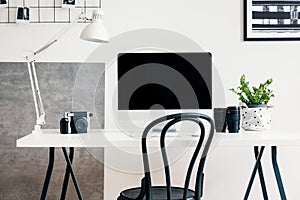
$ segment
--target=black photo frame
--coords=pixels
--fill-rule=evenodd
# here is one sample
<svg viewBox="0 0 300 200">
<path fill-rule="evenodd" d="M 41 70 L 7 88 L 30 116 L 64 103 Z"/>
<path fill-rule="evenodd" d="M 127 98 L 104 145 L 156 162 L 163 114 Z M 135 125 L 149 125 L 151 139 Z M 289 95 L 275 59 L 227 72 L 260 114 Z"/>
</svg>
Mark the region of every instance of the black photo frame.
<svg viewBox="0 0 300 200">
<path fill-rule="evenodd" d="M 244 30 L 243 37 L 244 41 L 293 41 L 300 40 L 300 0 L 243 0 Z"/>
</svg>

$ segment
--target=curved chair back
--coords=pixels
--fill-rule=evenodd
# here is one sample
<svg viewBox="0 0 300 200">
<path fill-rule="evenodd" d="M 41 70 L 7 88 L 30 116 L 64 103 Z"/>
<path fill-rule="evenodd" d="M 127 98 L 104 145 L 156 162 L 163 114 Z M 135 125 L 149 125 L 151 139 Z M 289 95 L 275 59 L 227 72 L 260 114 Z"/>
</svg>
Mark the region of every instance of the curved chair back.
<svg viewBox="0 0 300 200">
<path fill-rule="evenodd" d="M 144 130 L 142 138 L 142 150 L 143 156 L 144 172 L 145 176 L 143 180 L 143 184 L 145 188 L 146 198 L 148 200 L 152 200 L 152 194 L 151 189 L 152 185 L 148 154 L 147 149 L 147 136 L 151 129 L 157 125 L 163 122 L 167 122 L 165 126 L 163 127 L 160 138 L 160 145 L 163 162 L 165 171 L 165 175 L 167 190 L 167 195 L 168 199 L 172 200 L 172 194 L 170 172 L 167 154 L 165 146 L 165 137 L 167 132 L 171 126 L 181 121 L 188 121 L 195 122 L 199 127 L 201 132 L 199 138 L 199 140 L 192 157 L 188 168 L 184 185 L 183 200 L 187 200 L 187 194 L 190 182 L 191 175 L 196 161 L 199 155 L 201 147 L 203 147 L 203 149 L 200 160 L 196 177 L 195 190 L 195 195 L 194 199 L 199 200 L 201 196 L 202 192 L 202 179 L 204 166 L 207 154 L 211 143 L 213 138 L 215 128 L 213 120 L 208 116 L 203 114 L 197 113 L 182 113 L 180 114 L 174 114 L 165 116 L 157 119 L 150 123 Z M 205 137 L 206 132 L 203 120 L 207 121 L 210 125 L 209 129 L 209 134 L 205 143 L 203 144 Z"/>
</svg>

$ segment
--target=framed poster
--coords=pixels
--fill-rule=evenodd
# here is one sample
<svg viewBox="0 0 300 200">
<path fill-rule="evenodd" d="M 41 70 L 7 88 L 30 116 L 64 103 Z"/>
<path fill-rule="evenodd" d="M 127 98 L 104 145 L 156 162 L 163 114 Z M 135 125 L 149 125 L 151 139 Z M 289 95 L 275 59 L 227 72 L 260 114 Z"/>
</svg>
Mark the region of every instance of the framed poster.
<svg viewBox="0 0 300 200">
<path fill-rule="evenodd" d="M 300 0 L 244 0 L 244 41 L 279 41 L 300 40 Z"/>
</svg>

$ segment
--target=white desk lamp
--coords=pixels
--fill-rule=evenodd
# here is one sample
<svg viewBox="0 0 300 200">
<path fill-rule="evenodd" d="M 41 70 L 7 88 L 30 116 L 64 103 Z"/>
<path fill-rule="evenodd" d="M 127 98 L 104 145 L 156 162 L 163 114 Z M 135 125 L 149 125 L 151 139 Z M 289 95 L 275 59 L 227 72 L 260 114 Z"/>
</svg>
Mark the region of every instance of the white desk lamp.
<svg viewBox="0 0 300 200">
<path fill-rule="evenodd" d="M 77 20 L 66 27 L 60 32 L 49 42 L 45 45 L 40 48 L 32 54 L 26 57 L 27 64 L 33 96 L 36 114 L 36 123 L 33 132 L 37 132 L 41 131 L 41 125 L 46 124 L 45 117 L 45 112 L 42 100 L 37 77 L 35 63 L 36 57 L 42 52 L 51 46 L 59 40 L 77 21 Z M 99 8 L 94 10 L 92 14 L 92 19 L 88 19 L 82 12 L 78 18 L 80 20 L 89 20 L 93 22 L 87 25 L 82 32 L 80 36 L 81 39 L 89 41 L 103 43 L 107 43 L 109 39 L 109 35 L 103 25 L 103 11 Z"/>
<path fill-rule="evenodd" d="M 101 9 L 97 9 L 93 11 L 92 16 L 92 20 L 91 18 L 92 23 L 87 25 L 81 33 L 80 38 L 84 40 L 94 42 L 107 43 L 109 39 L 109 36 L 104 26 L 103 25 L 103 12 Z"/>
</svg>

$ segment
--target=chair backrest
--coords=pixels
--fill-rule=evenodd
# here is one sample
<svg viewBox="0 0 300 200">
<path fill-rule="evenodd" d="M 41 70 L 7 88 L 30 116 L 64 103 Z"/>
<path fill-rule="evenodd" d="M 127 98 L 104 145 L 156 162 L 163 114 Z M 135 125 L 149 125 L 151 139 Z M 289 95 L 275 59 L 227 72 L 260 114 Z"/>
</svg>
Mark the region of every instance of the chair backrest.
<svg viewBox="0 0 300 200">
<path fill-rule="evenodd" d="M 143 156 L 144 172 L 145 176 L 143 181 L 147 200 L 151 200 L 152 198 L 151 185 L 152 187 L 151 177 L 147 147 L 147 136 L 151 129 L 157 125 L 163 122 L 167 122 L 161 131 L 160 142 L 161 153 L 162 155 L 165 172 L 165 176 L 166 182 L 168 199 L 172 199 L 172 195 L 170 173 L 169 165 L 165 145 L 165 137 L 168 130 L 171 126 L 179 122 L 184 121 L 191 121 L 196 123 L 199 127 L 201 132 L 199 138 L 199 140 L 192 157 L 187 171 L 184 187 L 183 200 L 187 200 L 187 194 L 190 182 L 191 175 L 193 171 L 194 165 L 199 155 L 201 147 L 203 147 L 196 177 L 195 190 L 195 200 L 200 199 L 202 186 L 201 188 L 202 175 L 206 158 L 211 142 L 213 138 L 215 128 L 213 120 L 208 116 L 203 114 L 197 113 L 182 113 L 178 114 L 174 114 L 165 116 L 157 119 L 150 123 L 144 130 L 142 138 L 142 150 Z M 209 130 L 209 134 L 206 140 L 205 139 L 206 129 L 202 121 L 205 120 L 210 124 Z M 207 141 L 203 144 L 204 140 Z"/>
</svg>

